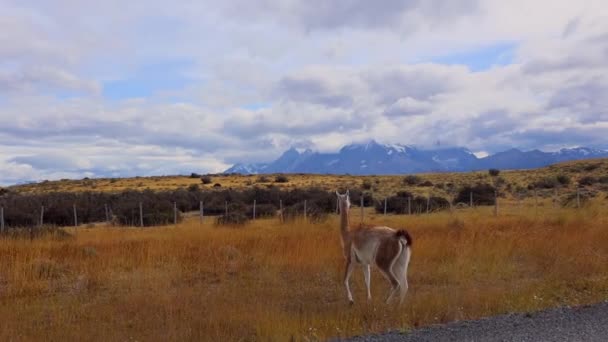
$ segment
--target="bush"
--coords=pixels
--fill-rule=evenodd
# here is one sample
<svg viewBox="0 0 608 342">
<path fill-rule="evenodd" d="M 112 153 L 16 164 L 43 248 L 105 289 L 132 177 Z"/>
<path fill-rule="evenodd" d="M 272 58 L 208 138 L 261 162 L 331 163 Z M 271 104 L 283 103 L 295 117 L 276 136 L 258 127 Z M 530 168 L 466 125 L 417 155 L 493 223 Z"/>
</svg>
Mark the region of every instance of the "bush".
<svg viewBox="0 0 608 342">
<path fill-rule="evenodd" d="M 588 164 L 590 165 L 585 165 L 583 168 L 584 171 L 590 172 L 595 170 L 599 168 L 600 166 L 600 164 Z"/>
<path fill-rule="evenodd" d="M 556 176 L 556 178 L 557 180 L 560 185 L 565 186 L 569 185 L 571 182 L 571 178 L 567 175 L 562 175 L 564 174 Z"/>
<path fill-rule="evenodd" d="M 306 218 L 311 222 L 319 223 L 323 221 L 327 218 L 327 214 L 324 210 L 313 203 L 307 203 L 306 208 Z M 298 217 L 304 217 L 304 203 L 300 202 L 283 209 L 283 216 L 284 220 L 293 220 Z"/>
<path fill-rule="evenodd" d="M 212 182 L 212 178 L 210 176 L 206 175 L 204 176 L 202 176 L 201 179 L 202 184 L 211 184 Z"/>
<path fill-rule="evenodd" d="M 493 169 L 489 169 L 488 172 L 490 176 L 495 177 L 499 175 L 500 174 L 500 170 L 492 168 Z"/>
<path fill-rule="evenodd" d="M 372 184 L 370 180 L 367 179 L 363 181 L 362 185 L 362 189 L 366 190 L 370 190 L 372 188 Z"/>
<path fill-rule="evenodd" d="M 212 186 L 215 188 L 220 188 L 221 186 L 221 184 L 220 183 L 216 183 Z"/>
<path fill-rule="evenodd" d="M 429 187 L 433 186 L 433 183 L 432 182 L 427 180 L 428 181 L 425 181 L 419 184 L 419 186 L 424 187 Z"/>
<path fill-rule="evenodd" d="M 256 218 L 267 217 L 273 217 L 276 215 L 278 208 L 276 205 L 272 204 L 256 204 Z M 247 213 L 249 217 L 253 217 L 253 206 L 251 205 L 248 209 Z"/>
<path fill-rule="evenodd" d="M 269 178 L 265 176 L 259 176 L 256 180 L 257 183 L 266 183 L 270 182 Z"/>
<path fill-rule="evenodd" d="M 200 178 L 201 176 L 199 174 L 195 173 L 190 173 L 192 174 L 188 177 L 191 178 Z"/>
<path fill-rule="evenodd" d="M 433 196 L 427 198 L 420 196 L 416 196 L 406 191 L 400 191 L 397 195 L 386 198 L 386 205 L 387 213 L 403 214 L 407 214 L 410 198 L 411 200 L 411 214 L 420 213 L 426 213 L 428 204 L 430 213 L 431 212 L 445 209 L 450 207 L 449 201 L 441 197 Z M 377 213 L 384 213 L 384 200 L 376 201 L 375 208 Z"/>
<path fill-rule="evenodd" d="M 495 199 L 495 189 L 492 185 L 488 184 L 478 184 L 474 186 L 465 186 L 459 190 L 454 200 L 454 204 L 461 203 L 470 204 L 470 194 L 473 193 L 473 205 L 494 205 Z"/>
<path fill-rule="evenodd" d="M 422 182 L 422 180 L 419 176 L 413 175 L 409 175 L 405 177 L 404 176 L 403 183 L 406 185 L 414 186 Z"/>
<path fill-rule="evenodd" d="M 596 183 L 597 181 L 597 179 L 591 176 L 583 176 L 578 182 L 580 186 L 590 186 Z"/>
<path fill-rule="evenodd" d="M 595 197 L 595 193 L 590 192 L 586 191 L 581 191 L 579 195 L 577 196 L 577 193 L 572 193 L 565 197 L 561 202 L 562 206 L 567 207 L 577 207 L 577 197 L 580 201 L 580 205 L 583 206 L 587 205 L 592 197 Z"/>
<path fill-rule="evenodd" d="M 228 205 L 228 213 L 226 214 L 224 208 L 224 214 L 219 216 L 216 221 L 216 224 L 221 225 L 242 225 L 249 221 L 252 215 L 247 215 L 247 208 L 243 203 L 239 202 L 235 202 Z"/>
<path fill-rule="evenodd" d="M 200 191 L 200 186 L 199 188 L 198 184 L 190 184 L 192 185 L 188 186 L 188 191 L 192 192 L 196 192 Z"/>
<path fill-rule="evenodd" d="M 608 176 L 601 176 L 598 180 L 599 183 L 604 184 L 608 184 Z"/>
<path fill-rule="evenodd" d="M 551 189 L 556 187 L 560 185 L 560 183 L 556 177 L 546 177 L 544 178 L 539 180 L 531 184 L 533 189 Z"/>
<path fill-rule="evenodd" d="M 352 189 L 351 191 L 350 189 L 350 196 L 351 204 L 355 206 L 360 206 L 361 204 L 361 199 L 363 196 L 363 206 L 365 207 L 369 207 L 374 205 L 372 194 L 369 192 L 356 189 Z M 336 205 L 335 203 L 334 206 Z"/>
<path fill-rule="evenodd" d="M 287 176 L 280 174 L 282 175 L 277 175 L 275 178 L 275 183 L 285 183 L 289 182 L 289 180 Z"/>
</svg>

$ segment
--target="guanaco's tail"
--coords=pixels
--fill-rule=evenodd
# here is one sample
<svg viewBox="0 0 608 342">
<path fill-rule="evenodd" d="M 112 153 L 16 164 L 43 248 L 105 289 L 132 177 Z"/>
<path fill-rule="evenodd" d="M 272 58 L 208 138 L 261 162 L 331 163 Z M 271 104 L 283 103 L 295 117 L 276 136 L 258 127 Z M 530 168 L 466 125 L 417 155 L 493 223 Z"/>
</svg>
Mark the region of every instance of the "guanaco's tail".
<svg viewBox="0 0 608 342">
<path fill-rule="evenodd" d="M 396 236 L 398 239 L 402 239 L 405 240 L 405 245 L 411 247 L 413 243 L 413 240 L 410 234 L 404 229 L 401 229 L 396 232 Z"/>
</svg>

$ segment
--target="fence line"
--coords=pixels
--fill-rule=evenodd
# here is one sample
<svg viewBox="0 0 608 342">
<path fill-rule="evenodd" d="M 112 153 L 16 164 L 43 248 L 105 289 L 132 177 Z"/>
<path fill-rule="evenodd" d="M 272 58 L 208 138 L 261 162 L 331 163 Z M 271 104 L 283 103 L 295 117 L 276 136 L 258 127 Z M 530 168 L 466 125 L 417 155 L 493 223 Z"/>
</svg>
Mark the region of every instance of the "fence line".
<svg viewBox="0 0 608 342">
<path fill-rule="evenodd" d="M 571 189 L 566 193 L 561 189 L 532 189 L 522 192 L 512 192 L 512 201 L 500 198 L 498 190 L 493 190 L 493 216 L 497 216 L 509 208 L 522 208 L 522 200 L 526 200 L 531 204 L 532 199 L 537 214 L 541 206 L 580 208 L 585 204 L 588 197 L 587 188 L 576 187 L 576 193 Z M 65 202 L 59 209 L 68 209 L 67 213 L 62 210 L 59 215 L 55 206 L 46 202 L 40 206 L 38 220 L 36 220 L 36 212 L 28 215 L 26 227 L 41 227 L 47 224 L 55 224 L 78 227 L 84 223 L 98 221 L 91 221 L 92 217 L 97 217 L 100 222 L 104 214 L 107 222 L 113 221 L 112 208 L 106 203 L 102 204 L 104 212 L 95 209 L 96 215 L 90 215 L 89 210 L 82 209 L 78 213 L 78 203 L 73 203 L 70 216 L 69 205 L 65 208 Z M 438 202 L 430 196 L 403 197 L 395 196 L 399 201 L 393 202 L 394 196 L 389 203 L 388 197 L 384 197 L 384 202 L 372 199 L 372 203 L 377 214 L 387 215 L 393 213 L 419 214 L 424 212 L 428 214 L 440 208 L 444 210 L 458 208 L 450 201 L 444 201 Z M 161 208 L 163 215 L 158 215 L 153 211 L 148 213 L 144 223 L 144 201 L 138 201 L 139 217 L 137 222 L 136 207 L 132 206 L 130 216 L 121 214 L 119 221 L 122 224 L 143 226 L 158 224 L 168 224 L 170 220 L 169 212 L 170 204 Z M 309 198 L 293 203 L 292 199 L 288 199 L 290 206 L 284 207 L 283 199 L 279 199 L 279 219 L 285 223 L 285 209 L 288 215 L 302 215 L 307 222 L 318 213 L 315 200 L 311 205 Z M 11 220 L 12 210 L 8 208 L 8 218 L 6 203 L 0 201 L 0 233 L 4 233 L 16 222 Z M 471 191 L 468 196 L 469 202 L 474 208 L 475 203 L 491 206 L 491 193 L 480 195 Z M 261 209 L 262 216 L 272 213 L 264 206 L 259 208 L 257 199 L 253 199 L 251 214 L 245 214 L 255 220 L 259 218 Z M 365 220 L 365 206 L 370 194 L 359 196 L 360 208 L 360 221 L 362 225 Z M 177 225 L 180 220 L 177 201 L 173 201 L 173 224 Z M 204 222 L 204 201 L 200 200 L 199 205 L 200 223 Z M 224 200 L 224 215 L 230 215 L 229 200 Z M 331 204 L 324 202 L 323 212 L 332 211 Z M 299 208 L 303 203 L 303 213 L 300 208 L 292 212 L 292 206 L 297 204 Z M 211 210 L 213 215 L 221 211 L 220 206 Z M 567 195 L 562 204 L 560 196 L 561 191 L 562 198 Z M 196 209 L 189 205 L 187 210 Z"/>
</svg>

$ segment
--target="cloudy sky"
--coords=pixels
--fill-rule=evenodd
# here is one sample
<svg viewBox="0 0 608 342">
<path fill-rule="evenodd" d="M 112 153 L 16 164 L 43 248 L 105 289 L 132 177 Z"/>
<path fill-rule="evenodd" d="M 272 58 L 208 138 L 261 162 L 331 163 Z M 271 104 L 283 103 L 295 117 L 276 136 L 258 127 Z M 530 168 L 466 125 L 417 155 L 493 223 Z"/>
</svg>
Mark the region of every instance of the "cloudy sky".
<svg viewBox="0 0 608 342">
<path fill-rule="evenodd" d="M 220 171 L 237 161 L 269 161 L 291 146 L 332 152 L 345 144 L 375 139 L 381 142 L 428 146 L 439 140 L 445 145 L 465 146 L 476 152 L 490 153 L 512 147 L 549 150 L 577 146 L 608 148 L 608 3 L 604 0 L 401 0 L 307 0 L 142 1 L 0 0 L 0 184 L 46 179 L 167 174 Z"/>
</svg>

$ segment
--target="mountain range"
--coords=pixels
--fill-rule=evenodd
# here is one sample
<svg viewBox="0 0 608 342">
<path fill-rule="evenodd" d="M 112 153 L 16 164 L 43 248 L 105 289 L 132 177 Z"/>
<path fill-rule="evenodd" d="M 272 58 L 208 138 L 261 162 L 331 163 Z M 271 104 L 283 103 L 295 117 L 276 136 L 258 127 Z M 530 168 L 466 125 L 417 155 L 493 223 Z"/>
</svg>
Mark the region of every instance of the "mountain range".
<svg viewBox="0 0 608 342">
<path fill-rule="evenodd" d="M 608 151 L 583 147 L 571 148 L 565 148 L 555 152 L 544 152 L 539 150 L 523 151 L 515 148 L 479 158 L 466 148 L 457 147 L 430 149 L 421 149 L 411 146 L 398 144 L 388 145 L 378 143 L 373 140 L 364 144 L 353 144 L 345 146 L 336 153 L 321 153 L 310 150 L 299 150 L 293 147 L 286 151 L 277 160 L 267 163 L 256 163 L 250 164 L 238 163 L 227 169 L 225 173 L 255 174 L 264 173 L 295 173 L 367 175 L 421 173 L 428 172 L 460 172 L 480 170 L 493 168 L 500 169 L 525 169 L 541 167 L 563 161 L 598 158 L 608 158 Z"/>
</svg>

